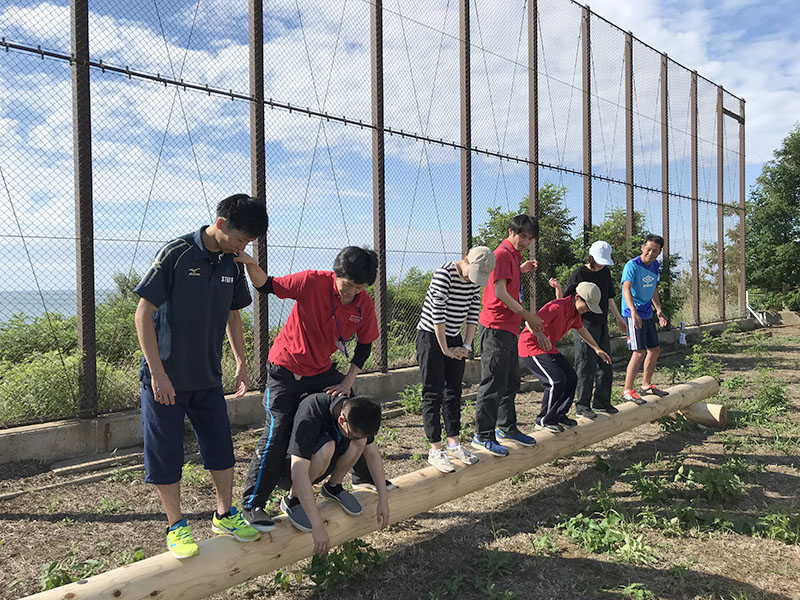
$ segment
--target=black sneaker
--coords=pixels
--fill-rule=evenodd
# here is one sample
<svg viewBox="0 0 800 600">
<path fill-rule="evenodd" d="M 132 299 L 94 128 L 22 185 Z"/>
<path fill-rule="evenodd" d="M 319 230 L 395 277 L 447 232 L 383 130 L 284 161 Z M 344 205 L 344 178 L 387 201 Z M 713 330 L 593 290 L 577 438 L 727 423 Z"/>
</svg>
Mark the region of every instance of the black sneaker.
<svg viewBox="0 0 800 600">
<path fill-rule="evenodd" d="M 243 519 L 255 529 L 262 532 L 270 532 L 276 529 L 275 523 L 269 517 L 261 507 L 254 507 L 251 509 L 242 508 L 241 512 Z"/>
<path fill-rule="evenodd" d="M 287 495 L 281 499 L 280 507 L 287 516 L 292 524 L 300 531 L 308 533 L 312 532 L 312 526 L 311 522 L 298 498 L 294 498 Z"/>
<path fill-rule="evenodd" d="M 616 414 L 619 412 L 617 408 L 609 404 L 610 405 L 596 406 L 592 409 L 596 413 L 600 413 L 612 415 L 612 414 Z"/>
<path fill-rule="evenodd" d="M 561 415 L 563 416 L 559 416 L 558 421 L 559 424 L 564 427 L 573 427 L 578 425 L 578 421 L 570 418 L 565 415 Z"/>
<path fill-rule="evenodd" d="M 577 416 L 590 419 L 595 419 L 597 415 L 590 407 L 582 405 L 577 405 L 575 411 Z"/>
<path fill-rule="evenodd" d="M 545 424 L 538 419 L 536 421 L 535 428 L 537 429 L 549 431 L 553 433 L 559 433 L 564 431 L 564 429 L 561 425 L 557 424 Z"/>
<path fill-rule="evenodd" d="M 656 387 L 655 385 L 651 384 L 647 388 L 643 387 L 640 388 L 639 393 L 641 395 L 645 395 L 649 394 L 654 395 L 659 397 L 663 397 L 669 395 L 669 393 Z"/>
</svg>

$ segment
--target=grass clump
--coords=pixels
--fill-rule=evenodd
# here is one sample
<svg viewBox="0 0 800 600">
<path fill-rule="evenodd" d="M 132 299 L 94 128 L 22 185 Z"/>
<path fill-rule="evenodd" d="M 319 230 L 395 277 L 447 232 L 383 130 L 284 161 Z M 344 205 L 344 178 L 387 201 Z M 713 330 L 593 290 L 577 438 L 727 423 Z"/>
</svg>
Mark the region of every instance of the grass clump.
<svg viewBox="0 0 800 600">
<path fill-rule="evenodd" d="M 401 405 L 405 413 L 408 414 L 420 415 L 422 412 L 422 384 L 420 383 L 411 385 L 407 385 L 403 390 L 398 393 Z"/>
</svg>

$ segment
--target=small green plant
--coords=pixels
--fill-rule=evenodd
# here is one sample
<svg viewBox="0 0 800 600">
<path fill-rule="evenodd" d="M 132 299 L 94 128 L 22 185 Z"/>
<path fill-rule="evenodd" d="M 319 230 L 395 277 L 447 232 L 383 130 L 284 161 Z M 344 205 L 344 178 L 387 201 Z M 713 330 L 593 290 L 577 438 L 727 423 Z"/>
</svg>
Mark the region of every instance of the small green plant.
<svg viewBox="0 0 800 600">
<path fill-rule="evenodd" d="M 800 515 L 789 515 L 781 513 L 770 513 L 759 518 L 756 527 L 756 534 L 762 537 L 779 540 L 789 544 L 795 545 L 800 544 Z"/>
<path fill-rule="evenodd" d="M 290 588 L 293 580 L 297 585 L 302 581 L 303 575 L 302 571 L 287 572 L 279 569 L 275 573 L 272 579 L 268 584 L 268 587 L 274 590 L 288 591 Z"/>
<path fill-rule="evenodd" d="M 208 476 L 206 470 L 200 465 L 188 462 L 183 465 L 182 472 L 182 483 L 190 487 L 202 487 L 208 483 Z"/>
<path fill-rule="evenodd" d="M 144 480 L 144 472 L 141 470 L 137 470 L 127 471 L 120 467 L 116 467 L 108 476 L 107 481 L 127 483 Z"/>
<path fill-rule="evenodd" d="M 398 393 L 401 405 L 405 413 L 408 414 L 420 415 L 422 412 L 422 384 L 420 383 L 411 385 L 407 385 L 403 390 Z"/>
<path fill-rule="evenodd" d="M 630 484 L 635 493 L 644 501 L 659 504 L 667 498 L 667 493 L 660 478 L 645 475 L 645 464 L 641 461 L 630 466 L 622 475 L 627 476 L 632 478 Z"/>
<path fill-rule="evenodd" d="M 618 509 L 618 501 L 609 488 L 604 488 L 602 480 L 598 480 L 585 492 L 578 490 L 578 499 L 582 511 L 588 513 L 604 513 Z"/>
<path fill-rule="evenodd" d="M 546 531 L 538 536 L 530 538 L 528 542 L 536 556 L 554 556 L 560 554 L 560 550 L 555 545 L 551 536 Z"/>
<path fill-rule="evenodd" d="M 736 375 L 723 381 L 721 385 L 726 389 L 730 391 L 737 391 L 743 389 L 747 383 L 747 379 L 742 375 Z"/>
<path fill-rule="evenodd" d="M 386 559 L 384 554 L 375 549 L 367 543 L 359 539 L 354 539 L 344 543 L 326 555 L 315 555 L 310 564 L 304 571 L 314 584 L 322 588 L 334 589 L 353 578 L 364 574 L 376 566 L 384 563 Z"/>
<path fill-rule="evenodd" d="M 455 600 L 460 597 L 461 591 L 466 582 L 465 577 L 461 574 L 457 574 L 453 577 L 442 581 L 436 589 L 428 593 L 428 600 Z"/>
<path fill-rule="evenodd" d="M 744 491 L 744 484 L 738 472 L 738 464 L 725 462 L 721 467 L 695 468 L 682 464 L 678 467 L 674 478 L 675 482 L 684 481 L 690 489 L 699 485 L 705 498 L 709 501 L 731 501 L 740 498 Z"/>
<path fill-rule="evenodd" d="M 489 578 L 494 578 L 503 576 L 511 572 L 512 568 L 511 559 L 511 554 L 507 552 L 503 552 L 496 550 L 490 550 L 485 553 L 484 572 Z"/>
<path fill-rule="evenodd" d="M 595 455 L 594 462 L 594 468 L 598 471 L 602 473 L 611 473 L 616 472 L 617 468 L 614 464 L 598 455 Z"/>
<path fill-rule="evenodd" d="M 123 504 L 121 500 L 115 499 L 101 498 L 99 502 L 98 509 L 101 514 L 116 514 L 122 510 Z"/>
<path fill-rule="evenodd" d="M 524 483 L 533 476 L 528 472 L 522 472 L 511 476 L 508 480 L 511 485 L 520 485 Z"/>
<path fill-rule="evenodd" d="M 620 595 L 624 598 L 631 600 L 650 600 L 657 597 L 642 583 L 632 583 L 624 587 L 618 588 Z"/>
<path fill-rule="evenodd" d="M 481 578 L 477 578 L 475 581 L 475 588 L 487 598 L 491 600 L 516 600 L 516 594 L 510 590 L 502 590 L 493 582 L 489 580 Z"/>
<path fill-rule="evenodd" d="M 95 559 L 88 559 L 82 562 L 78 563 L 73 552 L 69 552 L 61 561 L 52 561 L 44 564 L 40 574 L 40 582 L 41 590 L 44 591 L 51 589 L 90 577 L 106 570 L 108 566 L 106 562 Z"/>
<path fill-rule="evenodd" d="M 622 562 L 631 562 L 643 564 L 650 564 L 656 560 L 658 556 L 654 549 L 645 544 L 641 534 L 637 535 L 634 527 L 631 523 L 627 523 L 621 514 L 615 510 L 596 517 L 587 517 L 581 513 L 556 526 L 561 529 L 577 544 L 590 552 L 605 553 Z"/>
<path fill-rule="evenodd" d="M 133 549 L 131 555 L 124 551 L 121 555 L 121 562 L 124 564 L 129 564 L 137 562 L 142 560 L 146 558 L 146 556 L 143 548 L 138 546 Z"/>
</svg>

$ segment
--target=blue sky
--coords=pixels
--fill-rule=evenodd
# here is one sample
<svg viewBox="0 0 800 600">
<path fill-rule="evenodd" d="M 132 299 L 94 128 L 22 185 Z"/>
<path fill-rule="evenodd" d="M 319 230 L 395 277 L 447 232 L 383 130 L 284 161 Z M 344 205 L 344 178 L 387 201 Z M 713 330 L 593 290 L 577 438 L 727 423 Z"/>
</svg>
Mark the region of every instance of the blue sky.
<svg viewBox="0 0 800 600">
<path fill-rule="evenodd" d="M 160 242 L 206 222 L 218 198 L 250 188 L 248 105 L 93 71 L 97 287 L 107 286 L 114 271 L 144 270 Z M 747 181 L 750 185 L 800 114 L 800 18 L 793 1 L 762 3 L 739 0 L 712 2 L 600 0 L 591 3 L 592 10 L 747 101 Z M 0 57 L 0 168 L 4 178 L 1 264 L 20 275 L 1 284 L 3 289 L 36 287 L 71 288 L 74 282 L 70 87 L 68 65 L 23 54 L 3 53 Z M 337 248 L 349 243 L 371 244 L 372 193 L 369 131 L 273 110 L 267 110 L 268 202 L 271 220 L 270 260 L 275 272 L 328 267 Z M 91 1 L 92 56 L 106 62 L 243 92 L 248 90 L 246 4 L 243 0 L 185 1 Z M 266 96 L 369 121 L 368 4 L 363 0 L 303 1 L 281 0 L 265 3 Z M 385 2 L 386 124 L 395 128 L 458 141 L 458 19 L 454 0 L 397 0 Z M 453 149 L 393 137 L 386 139 L 389 275 L 399 275 L 412 265 L 429 268 L 455 256 L 459 248 L 459 154 Z M 525 13 L 523 2 L 505 0 L 473 1 L 473 145 L 519 156 L 527 156 Z M 580 74 L 574 69 L 579 40 L 579 6 L 560 0 L 539 0 L 546 78 L 540 81 L 541 160 L 580 169 Z M 593 27 L 596 95 L 593 106 L 594 172 L 624 180 L 623 115 L 621 109 L 621 34 L 598 21 Z M 58 1 L 6 0 L 0 8 L 0 33 L 10 40 L 66 51 L 69 47 L 68 6 Z M 659 187 L 656 54 L 637 50 L 636 181 Z M 514 209 L 527 191 L 527 166 L 478 156 L 473 165 L 475 229 L 491 205 Z M 678 70 L 671 78 L 673 127 L 671 174 L 673 189 L 684 194 L 689 190 L 685 104 L 678 100 L 687 80 Z M 716 199 L 713 147 L 713 87 L 701 91 L 701 196 Z M 595 183 L 595 220 L 624 203 L 624 188 Z M 541 181 L 568 186 L 568 206 L 577 216 L 581 205 L 579 177 L 542 169 Z M 687 256 L 688 203 L 676 201 L 671 216 L 675 246 Z M 636 199 L 653 229 L 660 227 L 659 197 L 641 191 Z M 715 239 L 714 211 L 700 210 L 703 241 Z M 726 201 L 738 201 L 736 173 L 728 172 L 725 185 Z M 17 235 L 20 227 L 27 239 L 30 261 Z M 726 141 L 735 142 L 735 128 L 726 126 Z M 36 235 L 66 238 L 40 241 Z"/>
</svg>

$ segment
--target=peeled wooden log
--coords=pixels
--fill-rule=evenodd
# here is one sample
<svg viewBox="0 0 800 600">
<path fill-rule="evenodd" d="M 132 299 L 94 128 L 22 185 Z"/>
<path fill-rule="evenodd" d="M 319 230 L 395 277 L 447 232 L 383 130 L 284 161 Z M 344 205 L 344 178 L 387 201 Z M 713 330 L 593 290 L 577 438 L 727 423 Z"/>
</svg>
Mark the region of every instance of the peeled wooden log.
<svg viewBox="0 0 800 600">
<path fill-rule="evenodd" d="M 311 556 L 313 550 L 312 535 L 298 532 L 284 516 L 276 519 L 277 530 L 263 536 L 259 542 L 240 543 L 225 535 L 199 542 L 200 555 L 180 561 L 165 553 L 77 582 L 34 595 L 28 598 L 74 600 L 90 599 L 143 600 L 154 598 L 183 600 L 202 598 Z M 480 463 L 467 467 L 457 464 L 455 473 L 444 475 L 431 466 L 393 479 L 396 488 L 389 493 L 392 524 L 398 522 L 527 470 L 683 409 L 718 393 L 719 385 L 713 377 L 704 377 L 690 382 L 671 387 L 667 397 L 649 400 L 641 407 L 631 403 L 620 404 L 617 415 L 600 415 L 594 420 L 581 419 L 579 426 L 560 433 L 536 432 L 536 447 L 524 448 L 510 443 L 510 456 L 500 458 L 479 451 Z M 357 490 L 355 494 L 365 509 L 359 517 L 346 516 L 339 507 L 326 500 L 319 502 L 332 547 L 377 530 L 375 515 L 377 493 Z"/>
<path fill-rule="evenodd" d="M 694 423 L 698 423 L 708 427 L 717 428 L 725 428 L 727 423 L 727 409 L 724 405 L 718 404 L 710 404 L 699 402 L 680 410 L 677 414 L 681 415 L 689 421 Z"/>
</svg>

